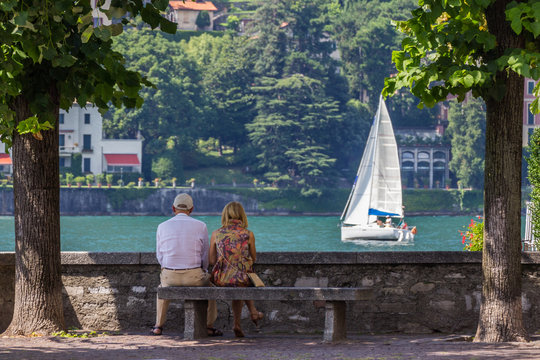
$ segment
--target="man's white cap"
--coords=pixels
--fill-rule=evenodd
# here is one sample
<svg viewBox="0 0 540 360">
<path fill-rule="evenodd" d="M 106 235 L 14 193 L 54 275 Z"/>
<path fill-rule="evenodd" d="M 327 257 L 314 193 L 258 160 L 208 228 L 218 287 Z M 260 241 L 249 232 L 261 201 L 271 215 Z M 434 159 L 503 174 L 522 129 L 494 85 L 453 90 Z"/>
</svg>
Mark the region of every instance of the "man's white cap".
<svg viewBox="0 0 540 360">
<path fill-rule="evenodd" d="M 185 193 L 178 194 L 175 198 L 173 205 L 177 210 L 182 210 L 186 211 L 192 209 L 193 207 L 193 201 L 190 195 L 189 195 Z"/>
</svg>

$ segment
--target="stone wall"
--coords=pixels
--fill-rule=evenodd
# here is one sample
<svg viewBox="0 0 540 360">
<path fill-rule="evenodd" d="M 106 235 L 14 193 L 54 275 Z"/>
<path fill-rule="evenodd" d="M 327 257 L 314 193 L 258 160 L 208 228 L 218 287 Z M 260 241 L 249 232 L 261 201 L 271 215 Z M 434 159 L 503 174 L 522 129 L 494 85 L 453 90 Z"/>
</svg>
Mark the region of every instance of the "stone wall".
<svg viewBox="0 0 540 360">
<path fill-rule="evenodd" d="M 189 193 L 193 198 L 196 213 L 216 213 L 220 214 L 224 206 L 231 201 L 240 201 L 248 213 L 254 213 L 258 211 L 258 204 L 256 200 L 247 198 L 234 194 L 200 188 L 188 189 L 163 189 L 109 188 L 60 188 L 60 211 L 62 215 L 153 215 L 157 216 L 170 215 L 173 201 L 177 194 L 183 192 Z M 0 189 L 0 215 L 13 215 L 14 211 L 13 192 L 11 188 Z"/>
<path fill-rule="evenodd" d="M 259 253 L 256 269 L 266 284 L 276 286 L 366 287 L 374 289 L 375 297 L 372 301 L 348 303 L 348 331 L 360 333 L 404 332 L 409 333 L 453 332 L 473 333 L 476 329 L 481 293 L 481 254 L 464 252 L 373 252 L 369 253 Z M 158 284 L 159 269 L 153 253 L 104 253 L 62 252 L 65 314 L 68 327 L 97 330 L 146 329 L 154 323 L 156 288 Z M 256 304 L 266 315 L 263 325 L 263 331 L 314 332 L 323 330 L 324 304 L 317 302 L 260 302 Z M 523 291 L 522 300 L 525 324 L 531 333 L 540 330 L 540 253 L 523 253 Z M 14 253 L 0 253 L 0 333 L 9 323 L 13 307 Z M 166 328 L 181 331 L 183 324 L 181 302 L 171 304 Z M 218 302 L 219 312 L 217 327 L 227 329 L 232 328 L 232 316 L 228 302 Z M 245 325 L 248 332 L 251 325 L 245 313 Z"/>
</svg>

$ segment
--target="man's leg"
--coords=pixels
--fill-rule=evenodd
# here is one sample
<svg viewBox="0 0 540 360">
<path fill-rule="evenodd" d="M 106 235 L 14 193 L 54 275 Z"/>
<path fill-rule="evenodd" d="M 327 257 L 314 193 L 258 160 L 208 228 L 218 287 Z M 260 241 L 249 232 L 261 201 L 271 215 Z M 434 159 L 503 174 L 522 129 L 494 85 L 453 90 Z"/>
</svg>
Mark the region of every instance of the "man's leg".
<svg viewBox="0 0 540 360">
<path fill-rule="evenodd" d="M 166 320 L 166 316 L 167 312 L 170 302 L 170 300 L 161 299 L 157 298 L 156 305 L 156 323 L 152 331 L 156 335 L 161 335 L 162 328 Z M 160 275 L 160 286 L 164 287 L 173 286 L 179 286 L 183 281 L 183 273 L 175 271 L 166 269 L 162 269 Z"/>
</svg>

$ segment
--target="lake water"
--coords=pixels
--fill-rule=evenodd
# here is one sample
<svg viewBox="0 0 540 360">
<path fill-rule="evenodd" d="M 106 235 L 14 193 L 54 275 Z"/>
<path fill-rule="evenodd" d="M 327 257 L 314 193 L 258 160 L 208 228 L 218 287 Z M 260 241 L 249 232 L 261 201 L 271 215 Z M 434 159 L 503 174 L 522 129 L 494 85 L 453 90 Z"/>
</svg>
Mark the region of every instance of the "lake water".
<svg viewBox="0 0 540 360">
<path fill-rule="evenodd" d="M 463 246 L 459 232 L 470 223 L 471 216 L 435 216 L 407 217 L 407 223 L 417 226 L 418 234 L 413 242 L 366 241 L 359 243 L 344 243 L 340 241 L 339 217 L 335 216 L 250 216 L 249 227 L 255 234 L 257 250 L 266 252 L 275 251 L 461 251 Z M 62 216 L 61 221 L 61 247 L 63 251 L 131 252 L 155 252 L 155 231 L 158 224 L 168 217 L 141 216 Z M 0 216 L 0 251 L 14 251 L 14 218 Z M 220 216 L 194 216 L 206 223 L 210 232 L 220 226 Z"/>
</svg>

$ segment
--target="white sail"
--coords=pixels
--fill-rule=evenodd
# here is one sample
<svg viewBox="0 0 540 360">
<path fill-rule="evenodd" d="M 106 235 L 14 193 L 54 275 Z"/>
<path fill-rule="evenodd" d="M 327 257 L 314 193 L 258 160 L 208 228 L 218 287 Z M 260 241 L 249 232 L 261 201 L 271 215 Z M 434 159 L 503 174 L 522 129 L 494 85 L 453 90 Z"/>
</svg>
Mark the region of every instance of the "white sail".
<svg viewBox="0 0 540 360">
<path fill-rule="evenodd" d="M 396 142 L 389 114 L 381 95 L 378 109 L 374 119 L 353 187 L 341 218 L 343 223 L 342 232 L 344 227 L 352 225 L 367 226 L 372 224 L 376 221 L 377 215 L 382 216 L 389 215 L 395 217 L 403 217 L 402 200 L 402 190 L 399 159 Z"/>
</svg>

